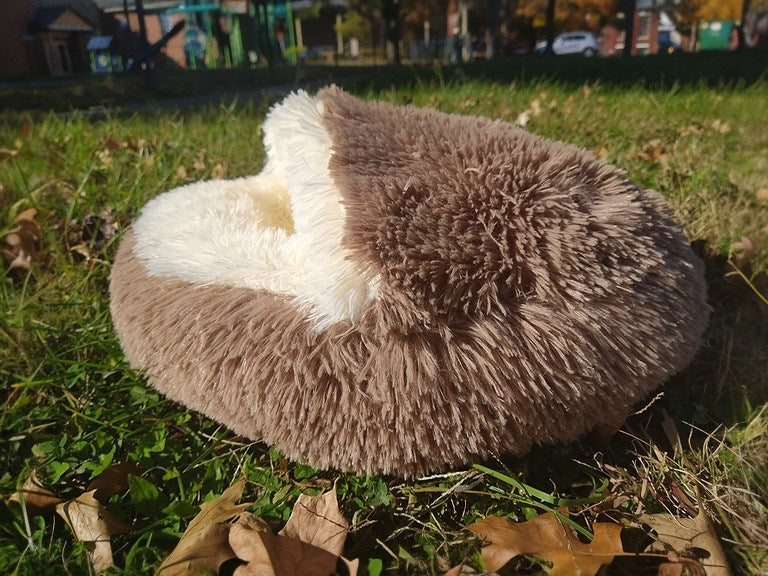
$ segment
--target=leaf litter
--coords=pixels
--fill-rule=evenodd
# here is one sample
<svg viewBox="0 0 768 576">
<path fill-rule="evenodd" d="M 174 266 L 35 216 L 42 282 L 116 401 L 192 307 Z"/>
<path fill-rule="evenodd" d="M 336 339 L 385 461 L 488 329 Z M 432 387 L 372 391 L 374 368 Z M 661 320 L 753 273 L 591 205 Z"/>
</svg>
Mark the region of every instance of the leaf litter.
<svg viewBox="0 0 768 576">
<path fill-rule="evenodd" d="M 38 212 L 33 208 L 29 208 L 16 216 L 15 221 L 16 226 L 2 237 L 2 246 L 0 250 L 9 263 L 9 270 L 29 271 L 35 258 L 42 248 L 43 234 L 42 228 L 35 218 Z"/>
<path fill-rule="evenodd" d="M 693 518 L 687 518 L 666 514 L 645 514 L 640 516 L 639 521 L 648 526 L 656 533 L 656 542 L 651 546 L 651 550 L 658 550 L 664 552 L 673 552 L 682 556 L 695 557 L 701 555 L 696 552 L 704 551 L 704 557 L 696 558 L 707 576 L 730 576 L 731 573 L 727 559 L 718 537 L 703 507 L 699 507 L 699 513 Z"/>
<path fill-rule="evenodd" d="M 95 490 L 81 494 L 76 498 L 56 505 L 56 511 L 64 519 L 76 538 L 84 543 L 90 565 L 97 574 L 103 573 L 114 564 L 111 545 L 111 536 L 129 531 L 130 525 L 112 516 L 94 496 Z"/>
<path fill-rule="evenodd" d="M 42 511 L 53 507 L 62 502 L 62 499 L 57 497 L 52 491 L 45 487 L 38 477 L 37 472 L 33 471 L 23 484 L 18 492 L 16 492 L 9 497 L 7 503 L 13 502 L 20 503 L 22 498 L 26 506 L 32 507 Z"/>
<path fill-rule="evenodd" d="M 481 553 L 486 569 L 492 572 L 498 571 L 516 556 L 531 555 L 551 563 L 552 567 L 550 574 L 554 576 L 573 576 L 577 575 L 594 576 L 603 565 L 611 564 L 615 556 L 624 553 L 620 536 L 622 527 L 617 524 L 598 522 L 594 524 L 594 539 L 589 544 L 579 541 L 569 527 L 554 513 L 548 512 L 522 523 L 511 522 L 507 517 L 490 516 L 467 527 L 467 529 L 478 535 L 484 543 Z"/>
<path fill-rule="evenodd" d="M 266 520 L 245 511 L 250 503 L 237 503 L 242 496 L 245 485 L 244 479 L 232 485 L 217 498 L 203 504 L 201 511 L 191 522 L 176 547 L 158 569 L 158 576 L 170 576 L 217 571 L 225 562 L 234 560 L 240 564 L 234 570 L 234 576 L 324 576 L 335 574 L 338 560 L 341 556 L 349 525 L 339 510 L 335 487 L 323 494 L 314 497 L 303 495 L 299 497 L 285 526 L 278 534 L 274 534 Z M 344 560 L 351 575 L 356 574 L 357 563 Z"/>
</svg>

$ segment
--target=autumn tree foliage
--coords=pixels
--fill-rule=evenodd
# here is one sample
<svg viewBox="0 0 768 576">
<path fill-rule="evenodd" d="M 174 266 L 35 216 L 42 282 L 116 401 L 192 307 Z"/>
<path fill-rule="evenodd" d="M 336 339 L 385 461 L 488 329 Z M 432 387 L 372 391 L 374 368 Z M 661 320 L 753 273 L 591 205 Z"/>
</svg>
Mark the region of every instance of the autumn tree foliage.
<svg viewBox="0 0 768 576">
<path fill-rule="evenodd" d="M 558 0 L 555 2 L 554 25 L 556 30 L 574 30 L 578 29 L 597 30 L 617 13 L 618 0 Z M 515 13 L 519 17 L 531 19 L 537 25 L 543 26 L 548 0 L 520 0 L 517 4 Z"/>
</svg>

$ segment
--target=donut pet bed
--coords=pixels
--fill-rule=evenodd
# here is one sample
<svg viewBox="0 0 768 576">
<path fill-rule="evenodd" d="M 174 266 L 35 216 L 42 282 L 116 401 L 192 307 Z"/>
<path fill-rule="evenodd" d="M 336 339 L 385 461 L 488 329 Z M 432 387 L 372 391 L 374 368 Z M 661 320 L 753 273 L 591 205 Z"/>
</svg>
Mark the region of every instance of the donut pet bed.
<svg viewBox="0 0 768 576">
<path fill-rule="evenodd" d="M 234 180 L 200 182 L 178 188 L 150 200 L 122 242 L 111 276 L 111 307 L 114 324 L 130 364 L 145 373 L 149 383 L 173 399 L 220 422 L 240 434 L 276 445 L 288 456 L 321 467 L 412 476 L 506 453 L 523 454 L 534 444 L 573 440 L 600 423 L 619 421 L 635 403 L 689 363 L 698 348 L 709 314 L 702 266 L 659 194 L 638 188 L 619 171 L 576 147 L 540 138 L 503 122 L 359 100 L 334 87 L 316 94 L 294 93 L 272 109 L 263 126 L 267 163 L 259 175 Z"/>
</svg>

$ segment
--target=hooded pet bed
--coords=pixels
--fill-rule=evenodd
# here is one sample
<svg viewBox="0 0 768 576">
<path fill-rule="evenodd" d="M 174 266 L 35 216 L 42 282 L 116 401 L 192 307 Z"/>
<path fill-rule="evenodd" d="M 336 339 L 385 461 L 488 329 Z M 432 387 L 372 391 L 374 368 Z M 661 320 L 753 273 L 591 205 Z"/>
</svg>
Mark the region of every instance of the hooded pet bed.
<svg viewBox="0 0 768 576">
<path fill-rule="evenodd" d="M 259 175 L 242 179 L 196 183 L 167 192 L 149 202 L 122 243 L 111 277 L 112 318 L 129 361 L 166 395 L 225 424 L 238 433 L 276 445 L 293 459 L 305 459 L 314 466 L 411 476 L 505 453 L 525 453 L 533 444 L 573 440 L 597 424 L 619 420 L 635 403 L 689 363 L 698 347 L 708 314 L 702 267 L 661 197 L 628 181 L 621 172 L 580 149 L 540 138 L 501 122 L 358 100 L 333 87 L 313 96 L 297 91 L 271 110 L 263 127 L 268 161 Z"/>
</svg>

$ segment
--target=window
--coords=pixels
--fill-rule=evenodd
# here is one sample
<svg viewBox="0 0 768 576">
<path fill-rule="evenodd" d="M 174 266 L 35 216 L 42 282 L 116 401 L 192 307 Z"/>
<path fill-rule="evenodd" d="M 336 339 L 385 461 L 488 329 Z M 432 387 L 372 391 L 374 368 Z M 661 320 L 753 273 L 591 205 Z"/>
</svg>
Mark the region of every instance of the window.
<svg viewBox="0 0 768 576">
<path fill-rule="evenodd" d="M 638 38 L 648 38 L 650 31 L 650 13 L 646 12 L 640 12 L 638 18 Z"/>
</svg>

